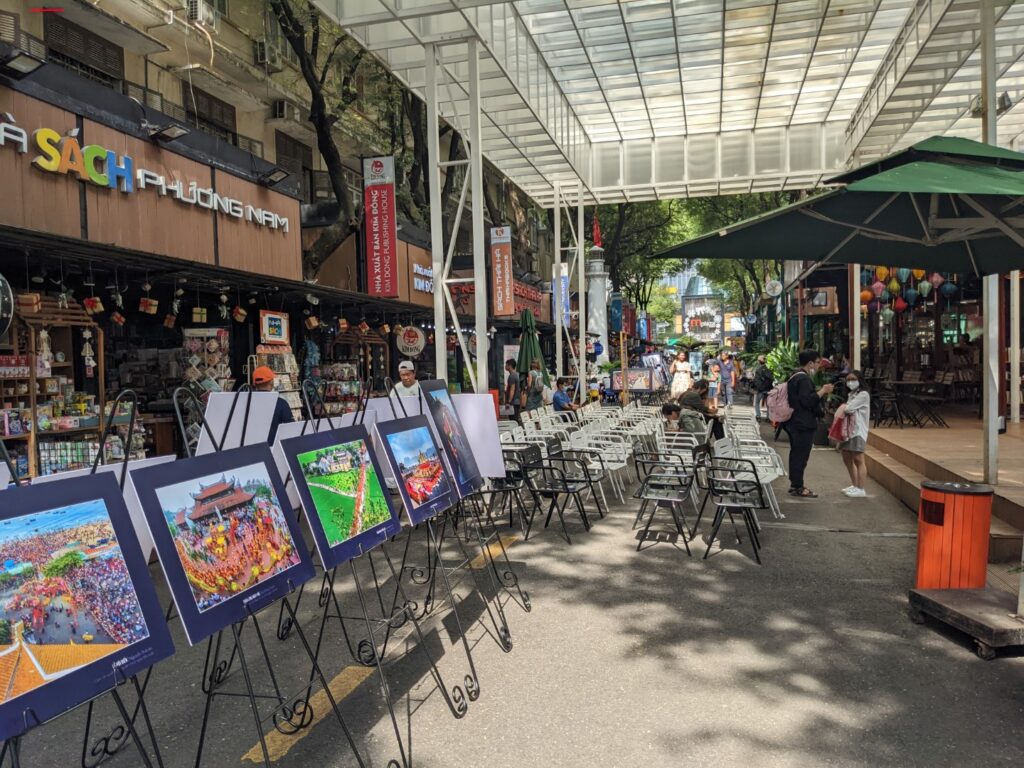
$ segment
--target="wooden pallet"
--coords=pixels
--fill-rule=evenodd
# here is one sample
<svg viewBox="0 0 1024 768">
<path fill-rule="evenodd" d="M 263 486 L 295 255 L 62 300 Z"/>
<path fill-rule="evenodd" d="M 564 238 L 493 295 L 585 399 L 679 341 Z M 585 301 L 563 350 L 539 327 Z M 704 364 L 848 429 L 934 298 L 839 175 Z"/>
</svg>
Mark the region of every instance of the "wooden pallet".
<svg viewBox="0 0 1024 768">
<path fill-rule="evenodd" d="M 926 616 L 930 616 L 965 633 L 974 639 L 977 655 L 984 660 L 995 659 L 997 648 L 1024 647 L 1024 617 L 1016 615 L 1017 598 L 1006 591 L 987 588 L 970 590 L 910 590 L 908 612 L 911 620 L 917 623 L 923 623 Z"/>
</svg>

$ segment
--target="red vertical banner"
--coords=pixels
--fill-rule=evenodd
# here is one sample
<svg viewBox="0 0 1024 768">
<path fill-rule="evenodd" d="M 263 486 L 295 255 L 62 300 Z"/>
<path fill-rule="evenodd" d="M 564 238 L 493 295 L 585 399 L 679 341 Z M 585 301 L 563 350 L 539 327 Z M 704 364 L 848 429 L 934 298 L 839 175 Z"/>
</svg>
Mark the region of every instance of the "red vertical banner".
<svg viewBox="0 0 1024 768">
<path fill-rule="evenodd" d="M 491 245 L 490 249 L 492 284 L 492 315 L 496 317 L 505 316 L 512 316 L 516 314 L 515 309 L 511 247 L 511 231 L 509 227 L 490 228 Z"/>
<path fill-rule="evenodd" d="M 381 157 L 363 159 L 364 191 L 364 213 L 365 247 L 367 270 L 367 293 L 372 296 L 398 298 L 397 234 L 394 157 Z"/>
</svg>

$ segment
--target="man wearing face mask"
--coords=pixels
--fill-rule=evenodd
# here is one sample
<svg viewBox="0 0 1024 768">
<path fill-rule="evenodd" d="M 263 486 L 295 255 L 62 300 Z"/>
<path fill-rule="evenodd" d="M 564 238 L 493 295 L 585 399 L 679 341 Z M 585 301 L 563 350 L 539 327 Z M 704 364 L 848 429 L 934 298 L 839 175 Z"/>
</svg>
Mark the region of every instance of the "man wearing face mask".
<svg viewBox="0 0 1024 768">
<path fill-rule="evenodd" d="M 568 378 L 563 377 L 558 379 L 556 384 L 557 390 L 552 394 L 553 410 L 557 412 L 562 411 L 574 411 L 578 410 L 580 406 L 572 402 L 569 392 L 570 387 Z"/>
<path fill-rule="evenodd" d="M 819 368 L 820 355 L 816 350 L 808 349 L 799 353 L 799 369 L 788 379 L 787 392 L 789 404 L 793 411 L 791 418 L 784 424 L 791 443 L 789 459 L 790 494 L 802 498 L 817 498 L 815 494 L 804 485 L 804 474 L 811 452 L 819 416 L 823 414 L 823 399 L 832 393 L 833 384 L 825 384 L 816 389 L 812 378 Z"/>
</svg>

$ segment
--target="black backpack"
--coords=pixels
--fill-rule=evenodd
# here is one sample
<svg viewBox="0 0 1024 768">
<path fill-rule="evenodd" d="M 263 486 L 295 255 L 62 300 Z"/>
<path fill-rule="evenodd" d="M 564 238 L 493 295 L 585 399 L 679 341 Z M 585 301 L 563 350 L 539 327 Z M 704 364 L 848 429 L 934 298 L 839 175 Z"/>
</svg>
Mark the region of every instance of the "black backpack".
<svg viewBox="0 0 1024 768">
<path fill-rule="evenodd" d="M 760 366 L 756 372 L 754 378 L 754 387 L 759 392 L 767 392 L 772 389 L 773 379 L 772 373 L 767 366 Z"/>
</svg>

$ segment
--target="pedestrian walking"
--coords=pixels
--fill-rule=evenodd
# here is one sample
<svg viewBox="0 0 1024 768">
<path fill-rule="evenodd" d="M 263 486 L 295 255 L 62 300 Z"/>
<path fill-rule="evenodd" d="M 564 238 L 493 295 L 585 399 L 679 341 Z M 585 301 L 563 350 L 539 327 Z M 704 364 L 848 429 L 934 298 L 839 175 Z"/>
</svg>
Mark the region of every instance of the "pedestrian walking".
<svg viewBox="0 0 1024 768">
<path fill-rule="evenodd" d="M 768 419 L 766 404 L 767 397 L 773 386 L 773 375 L 766 363 L 766 356 L 762 354 L 757 356 L 757 364 L 753 374 L 754 406 L 757 421 L 763 421 Z M 765 409 L 763 413 L 761 408 Z"/>
<path fill-rule="evenodd" d="M 812 378 L 820 366 L 821 355 L 815 350 L 809 349 L 800 352 L 798 360 L 800 367 L 787 381 L 787 399 L 793 413 L 785 425 L 790 441 L 789 467 L 790 495 L 805 498 L 817 498 L 816 494 L 805 486 L 804 476 L 811 452 L 819 418 L 823 413 L 823 401 L 833 390 L 833 384 L 825 384 L 816 390 Z"/>
<path fill-rule="evenodd" d="M 852 498 L 861 498 L 866 497 L 865 485 L 867 474 L 865 453 L 870 421 L 870 394 L 864 389 L 864 378 L 859 370 L 850 370 L 846 378 L 846 384 L 849 395 L 844 407 L 844 414 L 847 421 L 848 439 L 839 444 L 843 459 L 851 479 L 851 485 L 843 489 L 843 493 Z"/>
<path fill-rule="evenodd" d="M 718 395 L 720 400 L 726 407 L 733 403 L 734 394 L 737 380 L 737 367 L 733 360 L 730 352 L 726 350 L 722 350 L 719 364 L 720 378 Z"/>
<path fill-rule="evenodd" d="M 513 417 L 516 422 L 520 421 L 521 400 L 520 396 L 521 392 L 521 383 L 519 373 L 516 371 L 517 363 L 515 359 L 509 358 L 505 364 L 506 375 L 505 398 L 505 402 L 506 406 L 511 406 L 513 410 Z"/>
<path fill-rule="evenodd" d="M 691 387 L 691 367 L 685 352 L 679 352 L 670 369 L 672 375 L 670 392 L 673 398 L 678 398 Z"/>
<path fill-rule="evenodd" d="M 707 376 L 708 386 L 708 393 L 707 397 L 709 405 L 713 408 L 717 409 L 718 405 L 718 400 L 721 378 L 721 373 L 720 366 L 717 359 L 712 358 L 708 365 L 708 372 Z"/>
<path fill-rule="evenodd" d="M 523 410 L 528 412 L 541 408 L 544 404 L 544 379 L 542 369 L 542 363 L 538 358 L 531 362 L 530 370 L 520 398 L 523 406 Z"/>
</svg>

